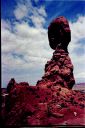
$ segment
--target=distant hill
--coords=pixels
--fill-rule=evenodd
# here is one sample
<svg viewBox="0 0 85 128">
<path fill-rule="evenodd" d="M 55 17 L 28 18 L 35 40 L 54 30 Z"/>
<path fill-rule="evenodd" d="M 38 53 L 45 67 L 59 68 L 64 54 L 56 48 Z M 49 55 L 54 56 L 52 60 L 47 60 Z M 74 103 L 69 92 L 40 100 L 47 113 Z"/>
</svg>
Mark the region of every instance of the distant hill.
<svg viewBox="0 0 85 128">
<path fill-rule="evenodd" d="M 85 83 L 80 83 L 76 84 L 73 86 L 73 90 L 85 90 Z"/>
</svg>

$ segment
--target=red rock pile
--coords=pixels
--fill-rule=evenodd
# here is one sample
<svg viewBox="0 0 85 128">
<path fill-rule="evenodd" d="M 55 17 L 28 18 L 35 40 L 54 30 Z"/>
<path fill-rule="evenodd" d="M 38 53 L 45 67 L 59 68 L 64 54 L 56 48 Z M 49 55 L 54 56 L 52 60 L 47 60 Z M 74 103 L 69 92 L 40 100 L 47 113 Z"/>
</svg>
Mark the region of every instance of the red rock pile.
<svg viewBox="0 0 85 128">
<path fill-rule="evenodd" d="M 77 91 L 70 90 L 64 87 L 59 86 L 52 86 L 49 88 L 39 88 L 36 86 L 23 85 L 15 83 L 14 89 L 13 87 L 11 91 L 10 91 L 8 100 L 7 101 L 9 104 L 6 105 L 6 109 L 7 107 L 10 108 L 6 110 L 7 112 L 5 119 L 5 125 L 7 126 L 11 125 L 12 126 L 40 126 L 59 125 L 85 125 L 84 114 L 85 104 L 85 100 L 84 93 Z"/>
</svg>

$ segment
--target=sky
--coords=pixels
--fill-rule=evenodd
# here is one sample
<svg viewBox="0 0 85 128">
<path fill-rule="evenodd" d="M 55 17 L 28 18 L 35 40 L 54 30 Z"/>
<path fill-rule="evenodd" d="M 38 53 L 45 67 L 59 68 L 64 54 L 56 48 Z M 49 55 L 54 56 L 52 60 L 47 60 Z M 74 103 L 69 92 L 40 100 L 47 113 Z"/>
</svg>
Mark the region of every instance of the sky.
<svg viewBox="0 0 85 128">
<path fill-rule="evenodd" d="M 16 82 L 23 82 L 23 81 L 27 82 L 31 85 L 35 85 L 41 78 L 44 74 L 44 69 L 46 62 L 52 58 L 52 55 L 54 51 L 50 48 L 48 40 L 48 27 L 51 21 L 57 17 L 60 16 L 64 16 L 68 19 L 71 31 L 71 41 L 68 47 L 69 55 L 71 59 L 74 66 L 74 75 L 76 82 L 77 83 L 81 83 L 85 82 L 85 1 L 71 0 L 20 0 L 1 0 L 1 61 L 2 67 L 1 65 L 2 73 L 2 87 L 6 87 L 8 83 L 11 78 L 15 78 Z"/>
</svg>

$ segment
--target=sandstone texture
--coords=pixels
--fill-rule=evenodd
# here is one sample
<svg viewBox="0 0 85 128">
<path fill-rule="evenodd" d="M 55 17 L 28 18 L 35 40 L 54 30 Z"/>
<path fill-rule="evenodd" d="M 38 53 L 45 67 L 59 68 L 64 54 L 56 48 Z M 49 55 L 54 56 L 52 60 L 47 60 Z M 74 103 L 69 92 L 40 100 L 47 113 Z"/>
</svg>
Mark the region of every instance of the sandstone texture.
<svg viewBox="0 0 85 128">
<path fill-rule="evenodd" d="M 53 84 L 51 87 L 41 88 L 37 86 L 29 86 L 27 82 L 27 84 L 22 83 L 15 83 L 13 88 L 10 91 L 9 95 L 8 95 L 6 100 L 6 104 L 4 108 L 4 119 L 3 119 L 5 126 L 45 126 L 67 125 L 85 125 L 85 95 L 83 92 L 79 91 L 72 90 L 65 87 L 61 87 L 60 85 L 54 86 Z"/>
<path fill-rule="evenodd" d="M 55 53 L 54 51 L 53 56 L 51 60 L 47 62 L 47 64 L 45 66 L 45 73 L 41 80 L 37 82 L 37 86 L 39 87 L 41 86 L 43 88 L 49 87 L 53 85 L 53 86 L 62 85 L 60 86 L 65 87 L 69 89 L 73 89 L 72 88 L 75 83 L 75 80 L 73 74 L 73 66 L 70 58 L 68 54 L 68 52 L 64 52 L 66 51 L 60 48 L 56 48 Z"/>
</svg>

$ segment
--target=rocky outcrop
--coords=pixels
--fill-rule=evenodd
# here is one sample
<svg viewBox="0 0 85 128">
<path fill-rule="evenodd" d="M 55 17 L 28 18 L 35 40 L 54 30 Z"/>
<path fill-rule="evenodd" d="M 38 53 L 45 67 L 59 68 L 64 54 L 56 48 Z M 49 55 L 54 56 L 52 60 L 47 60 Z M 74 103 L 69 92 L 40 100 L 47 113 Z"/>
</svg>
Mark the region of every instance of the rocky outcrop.
<svg viewBox="0 0 85 128">
<path fill-rule="evenodd" d="M 13 87 L 14 87 L 16 82 L 14 78 L 11 78 L 11 79 L 8 84 L 7 87 L 7 92 L 9 93 Z"/>
<path fill-rule="evenodd" d="M 69 53 L 64 50 L 60 48 L 56 48 L 55 53 L 54 51 L 53 56 L 51 60 L 47 62 L 47 64 L 45 66 L 45 73 L 41 80 L 37 82 L 37 86 L 40 87 L 45 88 L 45 87 L 49 88 L 53 85 L 54 86 L 62 85 L 60 86 L 65 87 L 69 89 L 72 89 L 73 85 L 75 84 L 75 82 L 73 74 L 73 66 L 71 62 L 71 60 L 68 54 Z"/>
<path fill-rule="evenodd" d="M 10 109 L 7 112 L 4 123 L 6 127 L 7 126 L 39 126 L 64 125 L 85 125 L 84 118 L 85 100 L 84 93 L 77 91 L 70 90 L 64 87 L 58 86 L 52 86 L 49 88 L 40 88 L 36 86 L 32 86 L 24 85 L 24 86 L 19 83 L 10 91 L 9 96 L 10 98 L 8 106 L 5 107 L 7 107 L 11 105 Z"/>
</svg>

